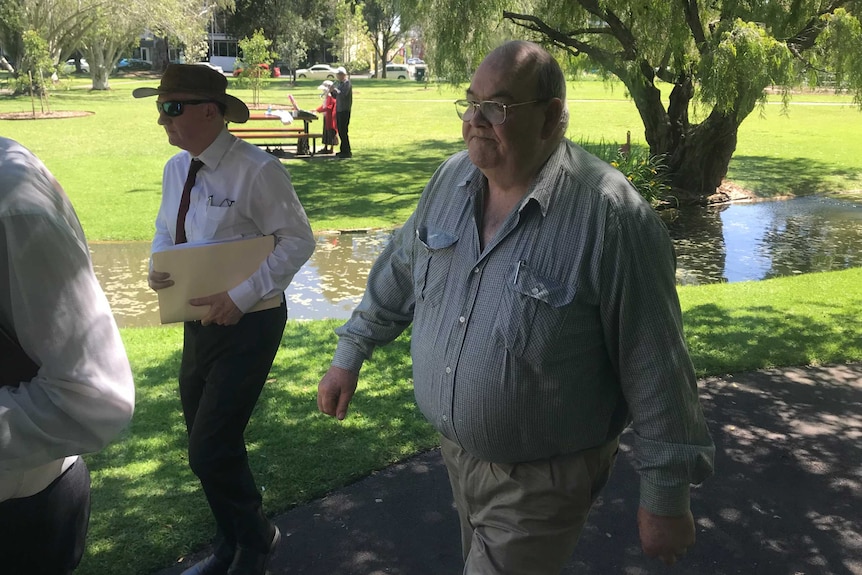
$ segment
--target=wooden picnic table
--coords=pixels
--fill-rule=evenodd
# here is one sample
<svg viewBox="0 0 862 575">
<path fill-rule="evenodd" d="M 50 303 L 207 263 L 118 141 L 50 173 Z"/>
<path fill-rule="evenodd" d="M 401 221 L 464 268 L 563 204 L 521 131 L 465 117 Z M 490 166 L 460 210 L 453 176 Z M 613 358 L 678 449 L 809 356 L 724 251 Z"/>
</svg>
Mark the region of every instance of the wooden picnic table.
<svg viewBox="0 0 862 575">
<path fill-rule="evenodd" d="M 267 152 L 277 155 L 285 155 L 284 146 L 289 145 L 296 145 L 295 156 L 312 156 L 316 154 L 316 140 L 323 137 L 323 133 L 311 133 L 310 124 L 317 119 L 316 114 L 302 110 L 276 110 L 263 113 L 257 112 L 251 113 L 248 122 L 240 124 L 233 124 L 228 126 L 229 131 L 237 137 L 257 146 L 265 148 Z M 301 126 L 297 123 L 284 123 L 282 118 L 283 114 L 289 114 L 295 122 L 302 122 Z M 278 126 L 273 126 L 272 122 L 279 122 Z"/>
</svg>

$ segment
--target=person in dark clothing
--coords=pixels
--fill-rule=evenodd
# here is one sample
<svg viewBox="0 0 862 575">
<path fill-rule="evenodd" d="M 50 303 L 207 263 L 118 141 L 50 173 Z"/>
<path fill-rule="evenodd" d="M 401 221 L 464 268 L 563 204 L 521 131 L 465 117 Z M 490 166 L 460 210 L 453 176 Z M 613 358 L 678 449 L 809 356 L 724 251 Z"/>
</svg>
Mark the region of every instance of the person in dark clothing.
<svg viewBox="0 0 862 575">
<path fill-rule="evenodd" d="M 335 155 L 340 158 L 348 158 L 352 157 L 352 153 L 348 131 L 350 121 L 352 104 L 352 86 L 345 68 L 339 67 L 336 72 L 337 81 L 332 90 L 336 98 L 336 118 L 338 134 L 340 139 L 340 151 Z"/>
</svg>

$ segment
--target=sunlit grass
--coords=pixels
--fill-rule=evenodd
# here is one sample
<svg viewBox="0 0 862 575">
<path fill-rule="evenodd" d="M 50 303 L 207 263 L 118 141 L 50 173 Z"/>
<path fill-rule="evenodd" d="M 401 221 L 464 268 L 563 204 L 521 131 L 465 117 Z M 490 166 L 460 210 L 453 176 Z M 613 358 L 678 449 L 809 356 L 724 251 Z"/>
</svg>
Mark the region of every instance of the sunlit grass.
<svg viewBox="0 0 862 575">
<path fill-rule="evenodd" d="M 315 231 L 398 226 L 409 216 L 426 182 L 445 157 L 463 148 L 460 123 L 451 102 L 463 95 L 463 88 L 404 82 L 356 79 L 351 134 L 355 157 L 350 162 L 323 158 L 285 161 Z M 0 121 L 0 134 L 16 139 L 36 152 L 60 180 L 73 202 L 90 241 L 150 240 L 159 203 L 162 171 L 165 161 L 177 151 L 167 143 L 151 98 L 135 99 L 130 94 L 135 87 L 158 84 L 158 78 L 112 78 L 110 92 L 89 92 L 86 78 L 76 78 L 50 97 L 52 110 L 87 110 L 95 113 L 83 118 Z M 862 117 L 846 95 L 800 94 L 786 115 L 778 105 L 769 105 L 751 115 L 743 124 L 728 177 L 764 196 L 862 189 Z M 583 81 L 569 84 L 571 119 L 568 136 L 575 141 L 621 144 L 630 130 L 634 146 L 645 146 L 641 119 L 619 82 Z M 315 109 L 319 103 L 317 81 L 303 80 L 292 87 L 286 78 L 272 79 L 260 98 L 263 106 L 287 107 L 290 93 L 303 109 Z M 28 111 L 31 105 L 29 98 L 0 97 L 0 113 Z M 250 90 L 231 90 L 237 96 L 250 102 Z"/>
</svg>

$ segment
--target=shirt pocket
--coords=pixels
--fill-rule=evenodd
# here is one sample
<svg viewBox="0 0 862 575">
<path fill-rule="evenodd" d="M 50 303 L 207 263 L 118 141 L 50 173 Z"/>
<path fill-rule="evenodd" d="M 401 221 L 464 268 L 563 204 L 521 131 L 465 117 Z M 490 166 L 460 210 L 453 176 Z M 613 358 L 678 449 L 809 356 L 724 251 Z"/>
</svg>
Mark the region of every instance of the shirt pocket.
<svg viewBox="0 0 862 575">
<path fill-rule="evenodd" d="M 509 276 L 512 280 L 506 282 L 494 328 L 495 335 L 513 355 L 530 363 L 538 364 L 561 359 L 561 355 L 565 355 L 565 342 L 560 341 L 567 320 L 574 303 L 576 292 L 575 286 L 542 275 L 522 261 L 513 265 Z"/>
<path fill-rule="evenodd" d="M 232 214 L 235 208 L 226 206 L 218 206 L 213 205 L 207 206 L 203 229 L 203 238 L 210 239 L 224 236 L 226 231 L 232 227 L 233 223 Z"/>
<path fill-rule="evenodd" d="M 422 225 L 416 231 L 418 241 L 416 259 L 413 278 L 417 304 L 426 307 L 437 307 L 441 303 L 458 238 L 449 232 Z"/>
</svg>

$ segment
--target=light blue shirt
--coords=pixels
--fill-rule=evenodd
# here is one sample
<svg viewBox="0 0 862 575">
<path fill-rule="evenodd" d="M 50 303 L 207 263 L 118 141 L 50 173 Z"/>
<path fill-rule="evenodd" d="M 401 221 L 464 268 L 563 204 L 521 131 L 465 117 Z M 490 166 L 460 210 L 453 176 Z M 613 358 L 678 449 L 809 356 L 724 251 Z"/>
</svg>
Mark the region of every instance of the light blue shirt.
<svg viewBox="0 0 862 575">
<path fill-rule="evenodd" d="M 525 197 L 482 251 L 477 223 L 487 182 L 465 151 L 447 159 L 428 183 L 416 210 L 372 267 L 365 296 L 348 322 L 336 331 L 340 337 L 333 365 L 357 372 L 376 346 L 390 342 L 412 322 L 412 353 L 415 395 L 420 410 L 439 432 L 479 459 L 503 463 L 534 460 L 596 447 L 619 435 L 630 421 L 635 433 L 635 463 L 641 474 L 641 504 L 654 513 L 674 515 L 688 510 L 689 483 L 699 483 L 711 474 L 714 450 L 698 399 L 696 380 L 685 342 L 675 282 L 675 261 L 672 244 L 658 215 L 619 172 L 566 139 L 550 157 Z"/>
</svg>

